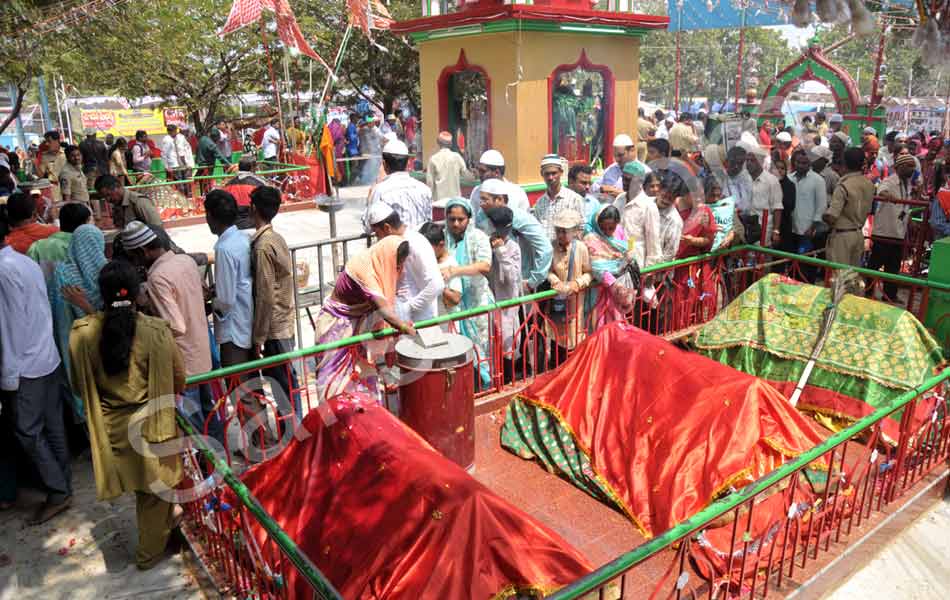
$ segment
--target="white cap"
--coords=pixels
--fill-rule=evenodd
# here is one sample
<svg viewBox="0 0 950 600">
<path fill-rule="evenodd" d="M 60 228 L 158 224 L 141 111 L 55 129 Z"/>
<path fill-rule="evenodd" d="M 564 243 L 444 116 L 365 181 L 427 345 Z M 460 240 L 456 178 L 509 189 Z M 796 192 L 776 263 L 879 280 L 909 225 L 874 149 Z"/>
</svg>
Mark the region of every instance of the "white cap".
<svg viewBox="0 0 950 600">
<path fill-rule="evenodd" d="M 633 140 L 629 135 L 625 134 L 619 134 L 614 138 L 612 146 L 615 148 L 620 147 L 625 147 L 623 148 L 634 146 Z"/>
<path fill-rule="evenodd" d="M 829 123 L 842 123 L 843 121 L 843 116 L 840 114 L 834 113 L 836 114 L 832 114 L 829 118 Z"/>
<path fill-rule="evenodd" d="M 764 149 L 757 143 L 745 140 L 741 140 L 737 145 L 742 148 L 748 153 L 759 157 L 763 157 L 768 156 L 768 152 Z"/>
<path fill-rule="evenodd" d="M 409 150 L 405 143 L 397 139 L 391 140 L 386 143 L 382 150 L 382 154 L 387 154 L 395 156 L 409 156 Z"/>
<path fill-rule="evenodd" d="M 391 131 L 383 135 L 383 137 L 387 140 L 387 144 L 389 142 L 398 140 L 398 137 L 396 133 L 397 132 Z"/>
<path fill-rule="evenodd" d="M 479 191 L 494 195 L 509 195 L 510 188 L 508 184 L 500 179 L 494 178 L 483 181 L 480 185 Z"/>
<path fill-rule="evenodd" d="M 863 129 L 863 133 L 867 134 L 876 135 L 876 130 L 872 127 L 866 127 Z"/>
<path fill-rule="evenodd" d="M 787 132 L 784 131 L 777 134 L 776 139 L 778 141 L 786 143 L 791 143 L 792 139 L 791 135 Z"/>
<path fill-rule="evenodd" d="M 818 145 L 820 146 L 814 146 L 809 152 L 811 161 L 814 161 L 823 158 L 827 160 L 831 160 L 833 156 L 832 151 L 827 147 Z"/>
<path fill-rule="evenodd" d="M 564 161 L 559 155 L 555 154 L 549 154 L 544 156 L 541 160 L 540 167 L 542 168 L 553 165 L 560 167 L 563 171 L 563 165 Z"/>
<path fill-rule="evenodd" d="M 498 151 L 494 149 L 484 151 L 479 160 L 479 163 L 491 167 L 504 167 L 505 163 L 503 155 Z"/>
<path fill-rule="evenodd" d="M 909 139 L 908 135 L 904 132 L 900 132 L 894 137 L 895 141 L 904 140 L 905 140 Z"/>
<path fill-rule="evenodd" d="M 377 201 L 370 205 L 368 213 L 367 221 L 371 226 L 376 225 L 389 218 L 395 211 L 391 206 L 383 202 Z"/>
</svg>

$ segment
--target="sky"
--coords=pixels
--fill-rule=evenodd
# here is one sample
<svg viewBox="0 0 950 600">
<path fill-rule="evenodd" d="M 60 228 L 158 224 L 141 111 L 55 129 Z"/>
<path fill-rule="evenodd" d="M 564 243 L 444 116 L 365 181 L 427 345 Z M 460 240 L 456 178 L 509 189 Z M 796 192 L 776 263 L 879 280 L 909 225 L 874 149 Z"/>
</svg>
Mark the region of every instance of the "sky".
<svg viewBox="0 0 950 600">
<path fill-rule="evenodd" d="M 804 28 L 799 28 L 792 25 L 781 25 L 773 28 L 779 30 L 783 38 L 788 42 L 790 46 L 797 49 L 802 47 L 815 33 L 815 27 L 810 25 Z"/>
</svg>

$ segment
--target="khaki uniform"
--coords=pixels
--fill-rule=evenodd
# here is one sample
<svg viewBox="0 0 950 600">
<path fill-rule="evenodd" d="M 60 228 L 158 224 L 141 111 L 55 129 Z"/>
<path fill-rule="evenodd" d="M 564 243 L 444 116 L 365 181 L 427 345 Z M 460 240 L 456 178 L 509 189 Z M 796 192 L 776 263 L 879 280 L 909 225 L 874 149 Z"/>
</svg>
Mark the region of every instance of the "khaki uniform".
<svg viewBox="0 0 950 600">
<path fill-rule="evenodd" d="M 861 174 L 852 172 L 843 175 L 835 189 L 829 207 L 825 213 L 833 218 L 826 248 L 826 257 L 830 261 L 859 267 L 864 248 L 864 239 L 862 228 L 870 211 L 875 193 L 874 185 Z"/>
<path fill-rule="evenodd" d="M 112 207 L 112 219 L 116 228 L 120 230 L 133 220 L 137 220 L 149 225 L 162 226 L 161 218 L 152 200 L 147 197 L 125 188 L 121 204 Z"/>
<path fill-rule="evenodd" d="M 645 162 L 647 147 L 647 142 L 652 136 L 655 133 L 656 127 L 652 122 L 642 117 L 638 117 L 637 128 L 638 137 L 637 140 L 637 157 L 641 162 Z"/>
<path fill-rule="evenodd" d="M 67 163 L 64 151 L 61 149 L 56 152 L 46 152 L 42 155 L 40 165 L 39 176 L 48 179 L 52 186 L 52 197 L 54 202 L 58 203 L 62 202 L 62 196 L 60 188 L 60 175 L 63 168 Z"/>
<path fill-rule="evenodd" d="M 90 201 L 87 185 L 87 179 L 80 169 L 67 162 L 63 167 L 59 176 L 59 181 L 60 191 L 63 198 L 73 202 L 81 202 L 88 205 Z"/>
</svg>

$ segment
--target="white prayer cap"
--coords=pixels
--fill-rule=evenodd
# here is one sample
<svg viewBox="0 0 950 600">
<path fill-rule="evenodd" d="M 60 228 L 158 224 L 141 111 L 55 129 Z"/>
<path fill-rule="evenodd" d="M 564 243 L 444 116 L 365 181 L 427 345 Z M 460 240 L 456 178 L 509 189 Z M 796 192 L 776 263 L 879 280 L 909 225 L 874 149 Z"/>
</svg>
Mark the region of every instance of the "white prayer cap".
<svg viewBox="0 0 950 600">
<path fill-rule="evenodd" d="M 625 134 L 619 134 L 614 138 L 613 143 L 614 148 L 622 147 L 624 148 L 634 146 L 633 140 L 629 135 Z"/>
<path fill-rule="evenodd" d="M 837 114 L 832 114 L 829 118 L 829 123 L 842 123 L 843 121 L 843 116 L 840 114 L 835 113 Z"/>
<path fill-rule="evenodd" d="M 397 132 L 391 131 L 384 134 L 383 137 L 387 140 L 387 144 L 392 141 L 394 141 L 398 140 L 398 137 L 396 133 Z"/>
<path fill-rule="evenodd" d="M 500 179 L 492 178 L 482 182 L 480 186 L 480 191 L 494 196 L 503 195 L 507 196 L 509 194 L 510 188 L 508 184 Z"/>
<path fill-rule="evenodd" d="M 823 158 L 827 160 L 831 160 L 833 156 L 832 151 L 828 148 L 824 146 L 815 146 L 809 150 L 809 158 L 813 161 Z"/>
<path fill-rule="evenodd" d="M 768 156 L 768 152 L 764 149 L 757 143 L 750 143 L 743 140 L 738 143 L 737 145 L 742 148 L 748 153 L 754 155 L 758 157 L 764 157 Z"/>
<path fill-rule="evenodd" d="M 907 134 L 903 132 L 899 132 L 895 137 L 895 141 L 908 140 L 909 138 Z"/>
<path fill-rule="evenodd" d="M 397 139 L 393 139 L 388 141 L 382 149 L 382 153 L 397 156 L 409 156 L 409 150 L 405 143 Z"/>
<path fill-rule="evenodd" d="M 370 205 L 367 222 L 371 225 L 376 225 L 388 219 L 395 211 L 391 206 L 383 202 L 377 201 Z"/>
<path fill-rule="evenodd" d="M 870 127 L 866 127 L 863 129 L 863 133 L 872 135 L 876 135 L 876 131 L 874 128 L 869 126 Z"/>
<path fill-rule="evenodd" d="M 484 151 L 479 160 L 479 163 L 491 167 L 504 167 L 505 163 L 503 155 L 498 151 L 494 149 Z"/>
<path fill-rule="evenodd" d="M 564 161 L 559 155 L 555 154 L 549 154 L 544 156 L 541 160 L 540 166 L 542 169 L 546 166 L 557 166 L 563 170 L 563 165 Z"/>
<path fill-rule="evenodd" d="M 788 132 L 783 131 L 776 136 L 776 140 L 780 142 L 789 143 L 793 140 L 791 136 Z"/>
</svg>

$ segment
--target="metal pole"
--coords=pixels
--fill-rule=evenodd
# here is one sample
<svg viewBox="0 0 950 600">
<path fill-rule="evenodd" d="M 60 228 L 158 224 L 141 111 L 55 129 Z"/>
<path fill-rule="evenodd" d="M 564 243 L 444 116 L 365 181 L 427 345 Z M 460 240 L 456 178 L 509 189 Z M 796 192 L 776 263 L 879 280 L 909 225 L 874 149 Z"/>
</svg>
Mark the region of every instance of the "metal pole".
<svg viewBox="0 0 950 600">
<path fill-rule="evenodd" d="M 74 139 L 73 136 L 73 131 L 69 106 L 68 96 L 64 80 L 61 76 L 60 79 L 60 85 L 62 89 L 64 110 L 66 118 L 66 125 L 71 145 Z"/>
<path fill-rule="evenodd" d="M 744 33 L 746 21 L 746 8 L 744 4 L 741 13 L 741 19 L 739 37 L 736 80 L 735 85 L 735 111 L 736 113 L 740 112 L 739 105 L 741 93 L 742 81 L 742 66 L 744 46 Z"/>
<path fill-rule="evenodd" d="M 37 78 L 39 101 L 41 112 L 42 128 L 44 132 L 48 129 L 51 122 L 49 104 L 46 90 L 45 77 L 40 74 Z"/>
<path fill-rule="evenodd" d="M 882 92 L 879 88 L 880 73 L 884 59 L 887 26 L 883 26 L 879 38 L 878 50 L 875 62 L 875 67 L 869 104 L 866 122 L 869 126 L 872 121 L 873 113 L 880 103 Z"/>
<path fill-rule="evenodd" d="M 278 117 L 279 122 L 278 127 L 279 134 L 282 141 L 285 139 L 284 132 L 284 124 L 279 87 L 276 79 L 270 51 L 267 41 L 265 23 L 262 10 L 260 20 L 260 31 L 263 45 L 267 59 L 269 74 L 274 91 Z M 282 158 L 282 154 L 279 153 L 277 157 Z"/>
<path fill-rule="evenodd" d="M 21 116 L 22 108 L 22 102 L 21 105 L 21 109 L 17 114 L 15 120 L 16 136 L 20 147 L 26 152 L 27 145 Z M 11 104 L 11 108 L 16 105 L 17 89 L 14 84 L 11 83 L 7 85 Z"/>
<path fill-rule="evenodd" d="M 680 101 L 680 84 L 682 71 L 681 56 L 681 43 L 682 21 L 682 2 L 678 2 L 677 19 L 677 28 L 675 42 L 676 46 L 675 53 L 675 74 L 674 97 L 674 111 L 679 111 Z"/>
</svg>

